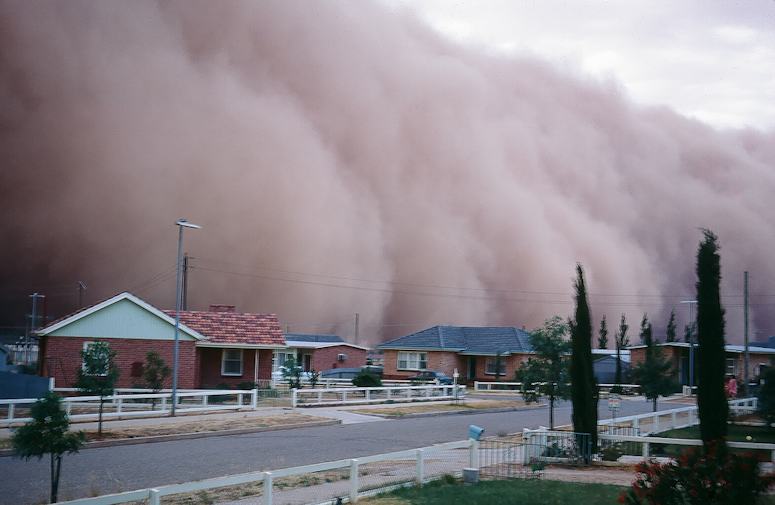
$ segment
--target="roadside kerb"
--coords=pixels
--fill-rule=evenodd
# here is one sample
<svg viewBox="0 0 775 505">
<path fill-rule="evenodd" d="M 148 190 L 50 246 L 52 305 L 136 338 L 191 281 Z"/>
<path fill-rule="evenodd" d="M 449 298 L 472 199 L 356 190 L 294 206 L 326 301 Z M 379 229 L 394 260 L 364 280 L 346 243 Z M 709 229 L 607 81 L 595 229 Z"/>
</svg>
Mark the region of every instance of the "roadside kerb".
<svg viewBox="0 0 775 505">
<path fill-rule="evenodd" d="M 415 418 L 432 417 L 450 415 L 460 415 L 483 414 L 508 412 L 537 410 L 547 408 L 548 404 L 540 404 L 535 406 L 513 407 L 503 407 L 483 409 L 474 409 L 415 413 L 396 415 L 382 414 L 370 412 L 366 415 L 389 419 L 400 419 Z"/>
</svg>

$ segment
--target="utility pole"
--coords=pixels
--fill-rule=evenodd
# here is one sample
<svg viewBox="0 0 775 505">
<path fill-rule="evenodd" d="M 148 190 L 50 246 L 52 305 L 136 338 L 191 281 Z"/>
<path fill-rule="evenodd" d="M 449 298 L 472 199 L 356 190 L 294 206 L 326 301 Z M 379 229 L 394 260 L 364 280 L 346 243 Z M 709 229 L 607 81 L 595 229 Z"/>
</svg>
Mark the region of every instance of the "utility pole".
<svg viewBox="0 0 775 505">
<path fill-rule="evenodd" d="M 37 302 L 38 298 L 45 298 L 45 296 L 36 292 L 32 294 L 31 293 L 30 298 L 32 298 L 32 309 L 30 326 L 30 330 L 27 334 L 27 337 L 25 343 L 25 365 L 29 365 L 30 361 L 31 336 L 34 332 L 37 327 Z"/>
<path fill-rule="evenodd" d="M 354 342 L 357 346 L 359 339 L 359 313 L 355 313 L 355 325 Z"/>
<path fill-rule="evenodd" d="M 78 309 L 82 308 L 83 306 L 84 295 L 87 288 L 86 284 L 82 281 L 77 281 L 78 297 Z"/>
<path fill-rule="evenodd" d="M 182 289 L 182 310 L 188 310 L 187 299 L 188 285 L 189 263 L 189 257 L 187 253 L 184 253 L 182 269 L 183 284 Z"/>
<path fill-rule="evenodd" d="M 747 396 L 749 380 L 749 274 L 747 270 L 744 273 L 744 362 L 743 385 L 743 393 Z"/>
</svg>

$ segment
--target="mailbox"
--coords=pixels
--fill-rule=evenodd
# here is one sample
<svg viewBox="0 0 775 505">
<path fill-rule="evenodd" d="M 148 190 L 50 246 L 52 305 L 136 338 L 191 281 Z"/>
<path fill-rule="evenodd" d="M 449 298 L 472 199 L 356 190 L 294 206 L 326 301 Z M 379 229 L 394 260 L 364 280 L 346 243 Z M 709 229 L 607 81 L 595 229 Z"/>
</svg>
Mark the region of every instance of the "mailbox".
<svg viewBox="0 0 775 505">
<path fill-rule="evenodd" d="M 474 425 L 470 425 L 469 427 L 468 438 L 474 440 L 479 441 L 481 437 L 485 430 L 484 428 Z"/>
</svg>

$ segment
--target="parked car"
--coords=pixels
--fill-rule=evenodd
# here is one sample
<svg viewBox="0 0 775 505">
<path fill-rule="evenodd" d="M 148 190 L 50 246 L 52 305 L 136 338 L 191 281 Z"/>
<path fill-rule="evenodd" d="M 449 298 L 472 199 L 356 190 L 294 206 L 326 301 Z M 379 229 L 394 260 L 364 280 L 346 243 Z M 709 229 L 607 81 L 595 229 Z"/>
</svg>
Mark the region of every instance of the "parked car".
<svg viewBox="0 0 775 505">
<path fill-rule="evenodd" d="M 321 372 L 320 379 L 352 379 L 361 373 L 361 368 L 336 368 L 327 370 Z"/>
<path fill-rule="evenodd" d="M 447 375 L 442 372 L 434 371 L 422 371 L 418 375 L 408 378 L 413 382 L 433 382 L 442 385 L 449 385 L 453 384 L 453 379 Z"/>
<path fill-rule="evenodd" d="M 276 382 L 282 382 L 286 380 L 284 373 L 286 369 L 284 366 L 280 366 L 279 368 L 272 373 L 272 379 Z M 301 380 L 309 381 L 311 374 L 310 372 L 301 372 Z"/>
</svg>

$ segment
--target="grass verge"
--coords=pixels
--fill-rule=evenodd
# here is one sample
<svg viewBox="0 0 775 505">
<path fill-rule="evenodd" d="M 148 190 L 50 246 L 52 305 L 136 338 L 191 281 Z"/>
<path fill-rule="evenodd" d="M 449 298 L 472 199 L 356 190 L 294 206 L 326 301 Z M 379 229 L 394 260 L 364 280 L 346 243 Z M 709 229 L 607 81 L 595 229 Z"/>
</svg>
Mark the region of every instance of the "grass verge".
<svg viewBox="0 0 775 505">
<path fill-rule="evenodd" d="M 581 505 L 616 504 L 619 495 L 625 488 L 617 486 L 598 484 L 585 484 L 543 480 L 486 481 L 474 486 L 465 486 L 451 478 L 446 478 L 419 488 L 406 488 L 358 502 L 370 505 L 470 505 L 474 504 L 523 505 Z"/>
</svg>

